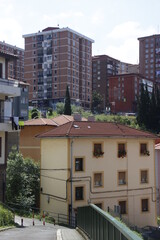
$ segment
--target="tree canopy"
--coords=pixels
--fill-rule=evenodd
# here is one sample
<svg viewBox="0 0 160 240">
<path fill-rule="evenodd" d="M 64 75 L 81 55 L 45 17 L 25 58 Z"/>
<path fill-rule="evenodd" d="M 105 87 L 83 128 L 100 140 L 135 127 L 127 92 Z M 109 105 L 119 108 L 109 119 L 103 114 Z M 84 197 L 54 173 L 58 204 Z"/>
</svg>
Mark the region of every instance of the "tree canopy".
<svg viewBox="0 0 160 240">
<path fill-rule="evenodd" d="M 101 94 L 95 91 L 93 91 L 92 98 L 92 112 L 100 113 L 101 111 L 101 105 L 103 101 L 103 98 Z"/>
<path fill-rule="evenodd" d="M 14 147 L 8 156 L 6 176 L 6 199 L 8 203 L 13 203 L 18 205 L 16 206 L 21 206 L 21 209 L 30 209 L 31 207 L 35 207 L 38 203 L 39 201 L 40 187 L 40 169 L 39 164 L 35 163 L 32 159 L 28 158 L 23 158 L 22 154 L 21 154 L 17 151 L 15 147 Z"/>
<path fill-rule="evenodd" d="M 64 110 L 64 114 L 67 115 L 71 115 L 72 111 L 71 112 L 71 107 L 70 98 L 69 89 L 67 85 L 66 92 L 65 101 Z"/>
<path fill-rule="evenodd" d="M 145 87 L 142 83 L 141 88 L 141 93 L 139 98 L 138 101 L 137 121 L 140 126 L 147 130 L 150 130 L 156 133 L 159 133 L 160 131 L 160 92 L 158 88 L 153 88 L 152 94 L 149 94 L 148 90 L 147 85 Z"/>
</svg>

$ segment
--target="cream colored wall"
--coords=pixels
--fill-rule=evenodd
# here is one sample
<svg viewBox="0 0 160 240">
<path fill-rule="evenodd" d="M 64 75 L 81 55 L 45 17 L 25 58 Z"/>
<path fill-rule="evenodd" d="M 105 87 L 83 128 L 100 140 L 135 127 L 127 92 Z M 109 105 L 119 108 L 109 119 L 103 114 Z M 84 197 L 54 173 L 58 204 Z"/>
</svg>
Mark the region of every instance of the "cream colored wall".
<svg viewBox="0 0 160 240">
<path fill-rule="evenodd" d="M 103 209 L 107 210 L 108 206 L 114 210 L 114 205 L 118 205 L 119 201 L 123 200 L 127 201 L 127 214 L 122 216 L 130 222 L 141 227 L 147 225 L 156 225 L 156 213 L 155 202 L 151 201 L 155 199 L 155 197 L 152 193 L 152 187 L 154 188 L 155 184 L 154 171 L 154 141 L 149 139 L 83 139 L 77 138 L 73 140 L 73 176 L 74 180 L 73 185 L 73 209 L 75 209 L 79 206 L 87 205 L 88 202 L 97 203 L 102 203 Z M 53 195 L 64 198 L 66 193 L 66 187 L 65 182 L 69 176 L 67 171 L 41 171 L 41 185 L 43 189 L 43 194 L 47 195 L 41 195 L 41 208 L 45 210 L 67 214 L 68 212 L 68 205 L 70 202 L 70 188 L 68 188 L 68 201 L 61 201 L 51 197 L 49 204 L 48 202 L 47 193 Z M 55 169 L 66 168 L 70 167 L 70 157 L 68 153 L 69 146 L 66 139 L 41 139 L 41 168 Z M 103 187 L 95 188 L 93 186 L 93 172 L 103 172 L 104 176 L 104 183 Z M 101 142 L 103 146 L 104 156 L 99 158 L 93 157 L 93 144 Z M 118 186 L 118 179 L 117 175 L 118 171 L 126 171 L 127 173 L 128 184 L 124 185 Z M 84 157 L 84 172 L 75 172 L 75 157 Z M 127 156 L 124 158 L 117 158 L 118 143 L 126 143 Z M 84 200 L 75 201 L 75 187 L 82 186 L 84 187 Z M 140 184 L 140 170 L 142 170 L 144 169 L 149 171 L 149 183 L 145 184 Z M 140 156 L 140 143 L 147 143 L 150 152 L 150 156 Z M 149 198 L 149 212 L 141 213 L 141 198 Z M 91 180 L 91 191 L 90 188 L 90 178 Z M 60 181 L 61 178 L 65 181 Z"/>
<path fill-rule="evenodd" d="M 109 205 L 114 210 L 114 205 L 118 205 L 118 200 L 127 200 L 128 210 L 128 214 L 123 216 L 128 218 L 130 222 L 140 226 L 151 225 L 156 225 L 155 204 L 152 200 L 152 189 L 151 188 L 155 186 L 154 177 L 154 141 L 146 139 L 127 139 L 129 140 L 121 139 L 91 139 L 75 139 L 73 146 L 73 156 L 76 157 L 85 156 L 85 172 L 74 172 L 74 177 L 79 177 L 90 176 L 92 179 L 91 183 L 93 192 L 107 191 L 107 193 L 100 193 L 98 194 L 89 192 L 89 181 L 88 181 L 74 183 L 74 188 L 80 185 L 85 186 L 85 196 L 84 201 L 74 201 L 74 208 L 81 205 L 84 205 L 88 202 L 98 203 L 102 203 L 105 211 Z M 93 172 L 104 172 L 104 187 L 97 188 L 93 188 Z M 94 142 L 102 142 L 104 149 L 103 148 L 104 153 L 103 157 L 97 158 L 93 157 L 93 146 Z M 117 175 L 118 171 L 127 171 L 128 179 L 128 185 L 124 186 L 118 186 L 118 180 Z M 120 142 L 126 143 L 127 149 L 127 157 L 123 158 L 118 158 L 117 155 L 118 143 L 122 143 Z M 140 184 L 140 170 L 144 169 L 149 169 L 149 184 Z M 140 142 L 147 142 L 150 153 L 150 156 L 140 156 L 139 151 Z M 150 208 L 148 213 L 141 213 L 141 198 L 149 198 Z M 150 188 L 147 190 L 133 190 L 134 189 L 139 189 L 140 188 Z M 133 191 L 127 191 L 128 188 Z M 121 192 L 118 190 L 125 190 Z M 155 200 L 155 195 L 153 197 Z"/>
<path fill-rule="evenodd" d="M 61 170 L 63 169 L 67 169 L 68 167 L 68 141 L 65 139 L 42 139 L 41 142 L 41 169 L 51 169 L 49 170 L 41 170 L 41 184 L 42 192 L 40 201 L 41 209 L 42 209 L 49 212 L 54 212 L 59 213 L 68 214 L 68 203 L 66 199 L 66 182 L 68 178 L 68 171 L 66 170 Z M 50 195 L 50 201 L 48 204 L 48 195 Z M 60 169 L 58 170 L 52 170 L 54 169 Z"/>
</svg>

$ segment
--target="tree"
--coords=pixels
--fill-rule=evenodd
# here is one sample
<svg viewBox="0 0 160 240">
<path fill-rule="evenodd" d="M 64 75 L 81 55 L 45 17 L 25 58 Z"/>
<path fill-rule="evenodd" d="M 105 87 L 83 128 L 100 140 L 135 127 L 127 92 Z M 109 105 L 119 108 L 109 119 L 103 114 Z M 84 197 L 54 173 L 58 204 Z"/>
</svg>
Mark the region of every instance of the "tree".
<svg viewBox="0 0 160 240">
<path fill-rule="evenodd" d="M 65 101 L 64 110 L 64 114 L 67 115 L 71 115 L 71 111 L 72 113 L 71 109 L 70 98 L 69 89 L 67 85 L 66 92 Z"/>
<path fill-rule="evenodd" d="M 13 203 L 18 205 L 16 206 L 20 206 L 20 210 L 21 209 L 29 210 L 31 207 L 35 207 L 39 203 L 40 185 L 40 168 L 38 164 L 33 161 L 33 160 L 28 158 L 24 159 L 22 155 L 22 154 L 19 153 L 15 147 L 13 147 L 8 157 L 7 167 L 6 174 L 6 198 L 8 203 L 12 204 Z"/>
<path fill-rule="evenodd" d="M 64 103 L 60 102 L 56 104 L 56 108 L 57 114 L 64 114 Z"/>
<path fill-rule="evenodd" d="M 34 108 L 33 108 L 31 112 L 31 118 L 33 119 L 37 119 L 39 114 L 38 113 L 38 109 Z"/>
<path fill-rule="evenodd" d="M 92 112 L 95 112 L 100 113 L 101 111 L 101 105 L 103 101 L 103 98 L 101 94 L 95 91 L 94 91 L 92 95 Z"/>
</svg>

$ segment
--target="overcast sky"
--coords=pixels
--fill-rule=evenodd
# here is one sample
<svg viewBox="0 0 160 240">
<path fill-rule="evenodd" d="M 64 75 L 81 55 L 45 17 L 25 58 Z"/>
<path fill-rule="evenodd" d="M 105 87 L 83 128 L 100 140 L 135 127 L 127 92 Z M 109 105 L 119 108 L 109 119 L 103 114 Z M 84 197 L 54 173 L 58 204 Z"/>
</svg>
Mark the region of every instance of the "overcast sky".
<svg viewBox="0 0 160 240">
<path fill-rule="evenodd" d="M 136 39 L 139 37 L 156 34 L 160 33 L 160 0 L 0 0 L 0 41 L 6 41 L 4 42 L 24 48 L 24 40 L 21 35 L 38 32 L 49 26 L 53 27 L 59 24 L 59 28 L 68 27 L 89 37 L 96 41 L 93 45 L 93 55 L 102 54 L 106 54 L 119 60 L 131 63 L 139 63 L 139 41 Z"/>
</svg>

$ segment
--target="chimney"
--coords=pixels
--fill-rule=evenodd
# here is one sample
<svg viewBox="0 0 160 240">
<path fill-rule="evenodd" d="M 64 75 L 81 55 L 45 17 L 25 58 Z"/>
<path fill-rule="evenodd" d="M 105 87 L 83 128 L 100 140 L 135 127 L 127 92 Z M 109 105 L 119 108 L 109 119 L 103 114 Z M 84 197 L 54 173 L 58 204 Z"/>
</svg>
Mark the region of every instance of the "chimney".
<svg viewBox="0 0 160 240">
<path fill-rule="evenodd" d="M 82 121 L 82 119 L 81 114 L 77 113 L 74 113 L 73 117 L 75 121 Z"/>
<path fill-rule="evenodd" d="M 95 121 L 95 117 L 93 116 L 88 116 L 88 121 L 94 122 Z"/>
</svg>

